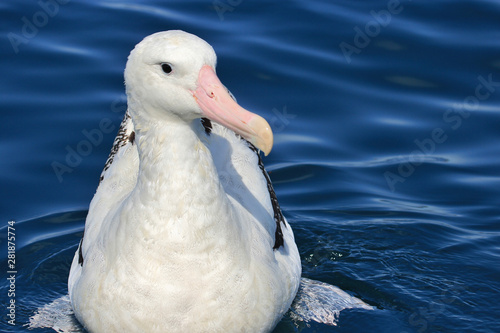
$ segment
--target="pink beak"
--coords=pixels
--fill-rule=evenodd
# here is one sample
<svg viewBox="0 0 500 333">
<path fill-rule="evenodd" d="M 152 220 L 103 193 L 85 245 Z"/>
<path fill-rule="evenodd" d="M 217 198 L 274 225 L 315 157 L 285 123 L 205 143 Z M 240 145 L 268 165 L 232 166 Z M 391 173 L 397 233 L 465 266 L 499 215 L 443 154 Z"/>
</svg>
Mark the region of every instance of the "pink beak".
<svg viewBox="0 0 500 333">
<path fill-rule="evenodd" d="M 218 78 L 212 67 L 204 64 L 199 73 L 197 89 L 193 92 L 193 96 L 203 112 L 203 116 L 212 120 L 240 135 L 259 149 L 263 151 L 267 156 L 273 147 L 273 133 L 267 121 L 263 118 L 246 110 L 237 104 L 231 97 L 224 86 Z"/>
</svg>

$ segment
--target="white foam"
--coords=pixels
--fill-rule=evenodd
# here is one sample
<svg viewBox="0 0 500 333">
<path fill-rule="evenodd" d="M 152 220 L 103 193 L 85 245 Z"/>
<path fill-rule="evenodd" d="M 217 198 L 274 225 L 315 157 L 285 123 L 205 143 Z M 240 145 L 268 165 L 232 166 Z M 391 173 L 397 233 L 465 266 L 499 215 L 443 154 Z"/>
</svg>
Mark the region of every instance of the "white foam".
<svg viewBox="0 0 500 333">
<path fill-rule="evenodd" d="M 65 295 L 38 309 L 35 314 L 31 317 L 28 326 L 29 329 L 38 328 L 51 328 L 60 333 L 80 333 L 84 331 L 74 316 L 70 300 L 69 295 Z"/>
<path fill-rule="evenodd" d="M 290 316 L 295 321 L 302 321 L 306 322 L 314 321 L 329 325 L 337 325 L 339 313 L 344 309 L 359 308 L 369 310 L 375 309 L 361 300 L 352 296 L 335 286 L 325 283 L 305 278 L 301 278 L 301 282 L 299 290 L 290 310 Z"/>
</svg>

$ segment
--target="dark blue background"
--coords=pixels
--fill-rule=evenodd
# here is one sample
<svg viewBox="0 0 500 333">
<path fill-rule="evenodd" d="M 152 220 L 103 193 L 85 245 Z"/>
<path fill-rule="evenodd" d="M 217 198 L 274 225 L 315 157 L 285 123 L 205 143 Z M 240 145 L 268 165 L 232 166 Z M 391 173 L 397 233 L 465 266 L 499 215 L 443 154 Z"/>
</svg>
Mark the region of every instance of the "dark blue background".
<svg viewBox="0 0 500 333">
<path fill-rule="evenodd" d="M 35 309 L 65 293 L 69 265 L 82 231 L 86 212 L 125 108 L 123 71 L 128 53 L 143 37 L 161 30 L 180 29 L 196 34 L 211 43 L 218 54 L 218 74 L 244 107 L 267 117 L 274 130 L 276 145 L 265 161 L 286 216 L 294 228 L 303 263 L 304 276 L 334 284 L 377 307 L 377 311 L 343 310 L 337 328 L 318 324 L 296 327 L 286 318 L 275 331 L 281 332 L 498 332 L 500 277 L 499 167 L 500 155 L 500 3 L 494 0 L 348 1 L 344 0 L 284 1 L 69 1 L 57 0 L 33 1 L 21 0 L 0 3 L 1 38 L 0 95 L 2 116 L 0 142 L 0 176 L 2 193 L 0 207 L 2 263 L 6 262 L 6 221 L 16 220 L 18 326 L 9 327 L 3 317 L 0 328 L 19 333 Z M 7 286 L 1 282 L 2 305 Z M 92 143 L 84 133 L 94 133 Z"/>
</svg>

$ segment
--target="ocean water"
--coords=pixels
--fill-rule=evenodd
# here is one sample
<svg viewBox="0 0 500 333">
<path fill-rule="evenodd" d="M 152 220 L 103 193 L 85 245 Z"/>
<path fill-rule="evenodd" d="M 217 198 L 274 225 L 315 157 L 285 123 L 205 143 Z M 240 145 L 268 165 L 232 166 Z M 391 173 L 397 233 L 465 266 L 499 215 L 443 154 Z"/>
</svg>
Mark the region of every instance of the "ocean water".
<svg viewBox="0 0 500 333">
<path fill-rule="evenodd" d="M 1 189 L 0 212 L 1 310 L 0 332 L 23 332 L 36 309 L 67 293 L 66 282 L 72 257 L 81 238 L 88 207 L 126 106 L 122 74 L 129 51 L 144 37 L 161 30 L 180 29 L 196 34 L 212 44 L 218 55 L 217 74 L 244 107 L 267 118 L 275 133 L 275 147 L 265 161 L 284 213 L 293 227 L 302 259 L 303 276 L 337 286 L 377 308 L 373 311 L 354 309 L 341 311 L 337 326 L 312 323 L 297 326 L 286 316 L 274 332 L 500 332 L 498 298 L 500 294 L 500 141 L 500 3 L 495 0 L 342 0 L 282 1 L 218 0 L 196 1 L 116 1 L 20 0 L 1 3 L 1 104 L 0 169 Z M 8 324 L 7 307 L 13 299 L 16 305 L 15 325 Z M 15 251 L 9 251 L 8 237 L 15 236 Z M 10 271 L 15 271 L 15 286 L 9 283 Z M 9 257 L 15 256 L 15 267 L 9 267 Z M 51 332 L 51 329 L 35 329 L 31 332 Z"/>
</svg>

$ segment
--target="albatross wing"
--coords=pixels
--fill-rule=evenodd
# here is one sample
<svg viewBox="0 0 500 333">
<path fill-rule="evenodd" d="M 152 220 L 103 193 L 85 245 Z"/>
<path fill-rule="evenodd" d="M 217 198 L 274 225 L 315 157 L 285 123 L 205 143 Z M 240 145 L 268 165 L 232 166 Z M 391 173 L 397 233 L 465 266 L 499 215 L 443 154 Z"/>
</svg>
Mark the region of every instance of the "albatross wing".
<svg viewBox="0 0 500 333">
<path fill-rule="evenodd" d="M 100 181 L 96 192 L 90 204 L 89 211 L 86 219 L 84 236 L 81 241 L 73 261 L 68 282 L 68 289 L 71 297 L 72 286 L 81 274 L 81 268 L 85 259 L 85 254 L 90 242 L 85 239 L 96 239 L 98 233 L 102 232 L 102 225 L 105 220 L 107 215 L 116 210 L 125 197 L 129 195 L 136 183 L 139 165 L 139 161 L 137 148 L 134 142 L 135 135 L 134 128 L 130 115 L 126 112 L 122 121 L 109 156 L 100 177 Z"/>
</svg>

